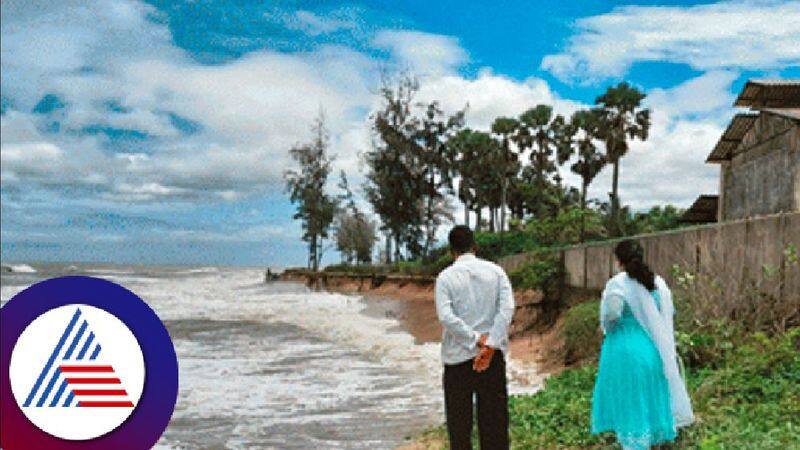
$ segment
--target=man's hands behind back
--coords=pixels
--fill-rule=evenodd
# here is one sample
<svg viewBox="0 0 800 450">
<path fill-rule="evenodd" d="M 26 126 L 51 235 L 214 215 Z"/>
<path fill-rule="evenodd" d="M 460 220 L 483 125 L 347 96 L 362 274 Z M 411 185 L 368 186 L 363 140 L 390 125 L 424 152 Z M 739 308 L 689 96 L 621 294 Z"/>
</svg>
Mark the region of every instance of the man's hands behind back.
<svg viewBox="0 0 800 450">
<path fill-rule="evenodd" d="M 478 372 L 482 372 L 488 369 L 495 351 L 495 349 L 490 347 L 486 347 L 486 342 L 489 334 L 482 334 L 477 344 L 480 350 L 478 354 L 475 358 L 473 362 L 473 370 Z"/>
</svg>

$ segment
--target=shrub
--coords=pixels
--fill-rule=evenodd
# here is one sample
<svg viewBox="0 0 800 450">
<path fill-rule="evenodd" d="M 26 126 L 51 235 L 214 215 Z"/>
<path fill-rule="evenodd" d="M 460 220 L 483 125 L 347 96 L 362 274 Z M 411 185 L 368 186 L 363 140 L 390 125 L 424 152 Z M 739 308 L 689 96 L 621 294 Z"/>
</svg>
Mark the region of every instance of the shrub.
<svg viewBox="0 0 800 450">
<path fill-rule="evenodd" d="M 558 254 L 545 249 L 530 254 L 529 259 L 529 263 L 509 274 L 510 280 L 515 289 L 536 289 L 546 292 L 551 292 L 559 288 L 563 273 L 563 269 Z"/>
<path fill-rule="evenodd" d="M 529 233 L 518 231 L 511 231 L 503 233 L 479 232 L 475 234 L 476 243 L 478 248 L 477 255 L 482 258 L 495 261 L 505 256 L 528 252 L 537 248 L 540 246 L 539 242 Z"/>
<path fill-rule="evenodd" d="M 786 273 L 798 271 L 798 252 L 795 244 L 790 244 L 783 251 L 783 267 L 778 268 L 767 265 L 756 268 L 758 275 L 748 279 L 735 291 L 726 286 L 725 280 L 702 273 L 698 274 L 676 265 L 672 269 L 676 302 L 680 313 L 678 317 L 685 329 L 692 331 L 699 330 L 705 333 L 707 328 L 714 328 L 718 322 L 735 323 L 747 332 L 762 331 L 770 333 L 780 333 L 789 328 L 800 325 L 800 292 L 790 291 L 786 285 Z"/>
<path fill-rule="evenodd" d="M 595 360 L 598 356 L 602 338 L 599 321 L 599 300 L 577 304 L 565 312 L 563 327 L 561 331 L 564 344 L 564 357 L 567 365 L 586 360 Z"/>
</svg>

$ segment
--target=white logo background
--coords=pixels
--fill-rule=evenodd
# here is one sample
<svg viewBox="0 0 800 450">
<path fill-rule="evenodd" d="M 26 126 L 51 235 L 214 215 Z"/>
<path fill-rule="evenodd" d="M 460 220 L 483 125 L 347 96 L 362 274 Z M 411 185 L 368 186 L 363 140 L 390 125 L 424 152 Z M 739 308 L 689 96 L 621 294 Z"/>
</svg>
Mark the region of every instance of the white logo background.
<svg viewBox="0 0 800 450">
<path fill-rule="evenodd" d="M 84 304 L 73 304 L 59 307 L 44 313 L 28 325 L 20 336 L 12 353 L 9 370 L 12 391 L 19 407 L 30 421 L 45 432 L 56 437 L 69 440 L 87 440 L 101 436 L 119 427 L 133 412 L 142 394 L 145 376 L 143 354 L 136 338 L 123 322 L 104 310 Z M 84 319 L 88 322 L 88 330 L 83 334 L 88 335 L 90 329 L 95 335 L 95 341 L 101 344 L 102 348 L 96 360 L 92 364 L 112 365 L 115 373 L 113 377 L 120 379 L 122 385 L 115 385 L 114 389 L 125 389 L 134 407 L 75 407 L 75 402 L 69 407 L 61 407 L 63 400 L 69 392 L 69 386 L 56 406 L 50 407 L 50 401 L 61 382 L 62 374 L 42 408 L 35 405 L 53 373 L 51 369 L 39 389 L 34 401 L 27 407 L 22 406 L 78 307 L 82 314 L 66 341 L 65 347 L 72 341 Z M 61 350 L 54 364 L 67 363 L 62 360 L 65 349 Z M 106 386 L 85 385 L 81 389 L 101 388 Z M 79 348 L 87 338 L 83 336 Z M 77 361 L 69 361 L 70 365 Z"/>
</svg>

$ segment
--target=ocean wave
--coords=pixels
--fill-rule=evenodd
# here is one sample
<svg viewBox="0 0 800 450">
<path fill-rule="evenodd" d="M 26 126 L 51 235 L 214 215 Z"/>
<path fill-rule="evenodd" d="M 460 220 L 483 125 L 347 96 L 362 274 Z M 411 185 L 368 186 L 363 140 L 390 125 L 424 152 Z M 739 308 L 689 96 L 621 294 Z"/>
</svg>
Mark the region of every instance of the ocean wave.
<svg viewBox="0 0 800 450">
<path fill-rule="evenodd" d="M 215 273 L 219 271 L 219 268 L 213 266 L 209 266 L 207 267 L 203 267 L 185 270 L 186 271 L 177 271 L 178 273 L 182 272 L 187 273 L 194 273 L 192 274 L 201 273 Z"/>
<path fill-rule="evenodd" d="M 35 273 L 38 271 L 31 266 L 26 264 L 2 264 L 2 272 L 21 273 Z"/>
<path fill-rule="evenodd" d="M 415 344 L 413 335 L 397 330 L 398 323 L 396 319 L 370 317 L 363 313 L 366 305 L 360 297 L 324 292 L 316 293 L 275 295 L 270 303 L 271 314 L 283 321 L 289 322 L 329 340 L 343 344 L 379 359 L 384 363 L 421 372 L 437 380 L 441 371 L 439 360 L 439 345 L 430 343 L 419 345 Z"/>
</svg>

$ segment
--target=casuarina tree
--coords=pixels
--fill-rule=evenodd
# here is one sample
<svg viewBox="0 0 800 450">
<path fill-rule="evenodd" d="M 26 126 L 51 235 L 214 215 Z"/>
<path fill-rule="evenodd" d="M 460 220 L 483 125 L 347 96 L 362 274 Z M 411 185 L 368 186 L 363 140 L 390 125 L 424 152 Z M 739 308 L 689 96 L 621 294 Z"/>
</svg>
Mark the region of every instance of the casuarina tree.
<svg viewBox="0 0 800 450">
<path fill-rule="evenodd" d="M 448 116 L 440 107 L 436 100 L 426 104 L 419 105 L 422 109 L 421 116 L 414 121 L 416 128 L 414 139 L 416 145 L 413 147 L 418 164 L 414 166 L 421 171 L 422 189 L 418 194 L 424 201 L 423 223 L 425 230 L 425 237 L 422 250 L 423 255 L 427 256 L 434 243 L 437 228 L 449 214 L 446 205 L 446 196 L 453 193 L 453 177 L 455 170 L 455 157 L 446 143 L 452 137 L 463 127 L 465 110 L 462 110 Z"/>
<path fill-rule="evenodd" d="M 423 172 L 418 166 L 418 156 L 415 139 L 417 128 L 412 109 L 415 95 L 419 88 L 417 80 L 409 74 L 402 74 L 396 81 L 384 76 L 380 90 L 382 105 L 371 116 L 373 137 L 371 149 L 362 155 L 367 169 L 364 189 L 366 196 L 374 211 L 381 218 L 381 228 L 387 235 L 387 263 L 391 258 L 391 241 L 394 240 L 394 260 L 400 260 L 403 245 L 413 253 L 419 253 L 423 234 L 422 228 L 423 206 L 419 194 L 424 188 Z"/>
<path fill-rule="evenodd" d="M 332 159 L 327 153 L 329 145 L 329 137 L 324 121 L 324 117 L 322 112 L 312 125 L 313 138 L 310 143 L 298 144 L 289 151 L 292 158 L 299 167 L 285 171 L 286 188 L 292 203 L 298 205 L 293 218 L 301 221 L 303 232 L 302 239 L 309 244 L 309 267 L 316 272 L 319 267 L 323 239 L 327 238 L 337 205 L 337 199 L 329 195 L 324 191 L 331 168 Z"/>
</svg>

